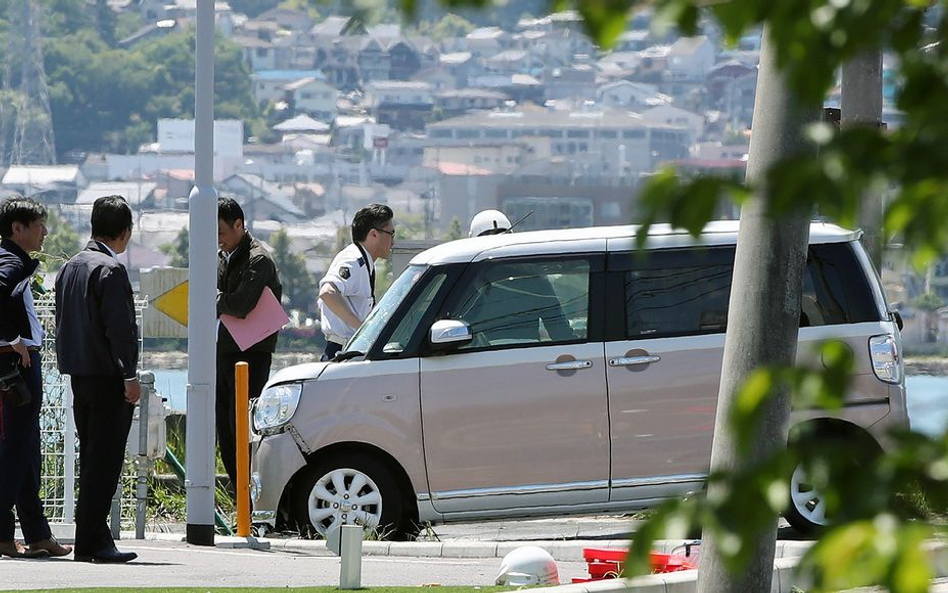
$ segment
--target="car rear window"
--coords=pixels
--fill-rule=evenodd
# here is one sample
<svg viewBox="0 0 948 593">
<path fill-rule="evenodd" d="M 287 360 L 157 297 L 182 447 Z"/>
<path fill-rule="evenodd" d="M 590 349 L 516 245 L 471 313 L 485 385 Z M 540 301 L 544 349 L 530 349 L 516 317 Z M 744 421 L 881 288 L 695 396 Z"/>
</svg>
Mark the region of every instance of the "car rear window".
<svg viewBox="0 0 948 593">
<path fill-rule="evenodd" d="M 709 334 L 725 332 L 735 251 L 733 246 L 722 247 L 661 250 L 644 253 L 616 254 L 611 259 L 610 268 L 624 270 L 626 335 L 630 339 Z M 876 321 L 880 319 L 869 281 L 850 243 L 833 243 L 810 246 L 804 278 L 800 325 L 806 327 Z"/>
</svg>

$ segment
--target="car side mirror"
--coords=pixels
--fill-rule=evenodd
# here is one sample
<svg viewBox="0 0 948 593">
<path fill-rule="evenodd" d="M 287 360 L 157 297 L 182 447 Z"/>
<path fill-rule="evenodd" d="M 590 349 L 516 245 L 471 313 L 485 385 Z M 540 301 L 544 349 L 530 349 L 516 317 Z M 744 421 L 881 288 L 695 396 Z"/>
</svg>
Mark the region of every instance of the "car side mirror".
<svg viewBox="0 0 948 593">
<path fill-rule="evenodd" d="M 433 347 L 440 350 L 469 343 L 473 340 L 473 334 L 469 324 L 463 321 L 446 319 L 437 321 L 432 326 L 430 330 L 430 341 Z"/>
<path fill-rule="evenodd" d="M 890 313 L 897 326 L 900 331 L 902 331 L 904 326 L 903 318 L 898 310 L 891 310 Z"/>
</svg>

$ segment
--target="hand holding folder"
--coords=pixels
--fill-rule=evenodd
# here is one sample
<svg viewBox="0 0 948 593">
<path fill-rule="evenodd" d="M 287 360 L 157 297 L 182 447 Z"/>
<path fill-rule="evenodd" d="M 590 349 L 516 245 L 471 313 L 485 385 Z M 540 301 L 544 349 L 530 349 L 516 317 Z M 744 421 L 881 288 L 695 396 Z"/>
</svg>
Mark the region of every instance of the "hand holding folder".
<svg viewBox="0 0 948 593">
<path fill-rule="evenodd" d="M 227 314 L 220 314 L 220 320 L 230 333 L 238 347 L 243 351 L 283 328 L 289 322 L 289 318 L 272 291 L 269 287 L 265 287 L 254 309 L 243 319 Z"/>
</svg>

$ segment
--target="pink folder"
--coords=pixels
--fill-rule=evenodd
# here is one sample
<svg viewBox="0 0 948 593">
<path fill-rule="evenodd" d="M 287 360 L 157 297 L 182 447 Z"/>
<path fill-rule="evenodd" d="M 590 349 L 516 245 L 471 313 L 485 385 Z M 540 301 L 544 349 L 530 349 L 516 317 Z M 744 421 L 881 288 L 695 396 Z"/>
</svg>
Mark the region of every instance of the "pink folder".
<svg viewBox="0 0 948 593">
<path fill-rule="evenodd" d="M 289 318 L 272 291 L 269 287 L 265 287 L 255 308 L 243 319 L 227 314 L 221 314 L 220 319 L 232 336 L 239 348 L 243 351 L 281 329 L 289 322 Z"/>
</svg>

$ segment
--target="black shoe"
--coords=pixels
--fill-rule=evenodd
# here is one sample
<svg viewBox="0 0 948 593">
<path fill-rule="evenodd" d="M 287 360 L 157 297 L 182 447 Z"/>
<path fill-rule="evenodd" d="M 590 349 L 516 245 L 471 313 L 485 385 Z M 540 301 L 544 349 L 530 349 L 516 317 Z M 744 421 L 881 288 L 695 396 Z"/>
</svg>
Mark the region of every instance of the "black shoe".
<svg viewBox="0 0 948 593">
<path fill-rule="evenodd" d="M 125 563 L 133 560 L 137 558 L 137 554 L 132 552 L 123 553 L 118 551 L 115 547 L 106 547 L 91 555 L 75 554 L 74 559 L 79 562 L 102 563 Z"/>
</svg>

